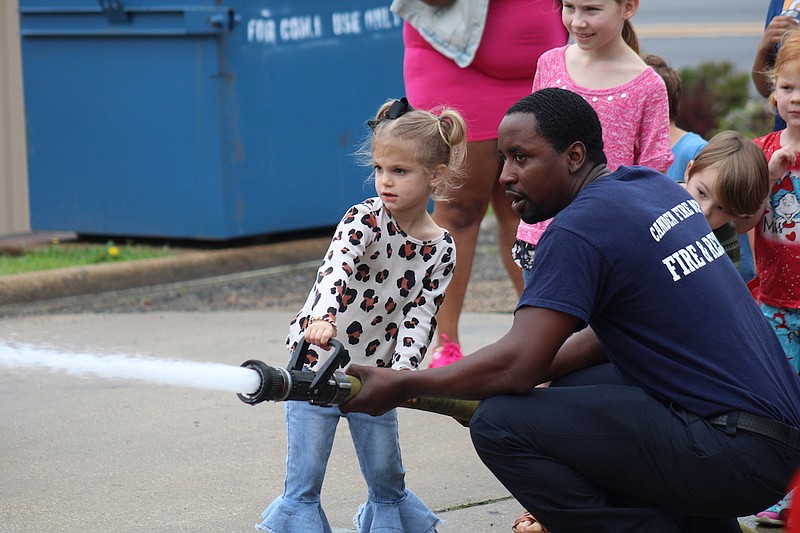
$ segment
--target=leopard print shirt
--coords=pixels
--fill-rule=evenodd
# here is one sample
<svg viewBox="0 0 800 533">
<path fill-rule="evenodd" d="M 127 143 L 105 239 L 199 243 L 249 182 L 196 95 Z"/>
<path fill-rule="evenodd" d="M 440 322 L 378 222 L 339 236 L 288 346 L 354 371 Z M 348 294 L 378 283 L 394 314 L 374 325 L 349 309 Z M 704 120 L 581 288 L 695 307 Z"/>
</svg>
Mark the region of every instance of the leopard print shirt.
<svg viewBox="0 0 800 533">
<path fill-rule="evenodd" d="M 350 208 L 339 223 L 305 304 L 291 322 L 287 343 L 291 354 L 302 337 L 311 317 L 328 315 L 336 320 L 337 338 L 349 351 L 349 362 L 397 369 L 418 368 L 433 337 L 436 325 L 435 316 L 444 298 L 446 288 L 452 278 L 456 260 L 455 243 L 446 230 L 437 239 L 421 241 L 404 233 L 378 197 L 368 199 Z M 313 369 L 329 355 L 318 346 L 311 346 L 305 364 Z"/>
</svg>

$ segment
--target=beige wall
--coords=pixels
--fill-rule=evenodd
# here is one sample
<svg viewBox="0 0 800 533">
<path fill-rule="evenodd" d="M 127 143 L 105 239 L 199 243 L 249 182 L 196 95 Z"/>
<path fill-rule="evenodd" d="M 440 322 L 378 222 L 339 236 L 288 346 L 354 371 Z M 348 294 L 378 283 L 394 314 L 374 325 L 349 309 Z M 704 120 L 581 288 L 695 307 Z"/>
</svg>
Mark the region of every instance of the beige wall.
<svg viewBox="0 0 800 533">
<path fill-rule="evenodd" d="M 20 49 L 18 9 L 18 0 L 0 0 L 0 235 L 24 232 L 30 229 L 28 202 L 27 169 Z"/>
</svg>

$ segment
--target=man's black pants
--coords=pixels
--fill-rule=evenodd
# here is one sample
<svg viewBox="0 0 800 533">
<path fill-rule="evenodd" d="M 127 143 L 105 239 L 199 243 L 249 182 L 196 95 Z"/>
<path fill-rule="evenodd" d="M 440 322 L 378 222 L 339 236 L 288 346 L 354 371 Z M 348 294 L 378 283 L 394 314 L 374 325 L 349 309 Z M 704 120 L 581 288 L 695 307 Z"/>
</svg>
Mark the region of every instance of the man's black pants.
<svg viewBox="0 0 800 533">
<path fill-rule="evenodd" d="M 741 532 L 735 517 L 757 513 L 781 499 L 800 460 L 800 451 L 793 446 L 740 430 L 732 434 L 682 410 L 659 402 L 639 388 L 613 384 L 555 387 L 535 389 L 526 395 L 499 396 L 483 400 L 469 425 L 474 445 L 483 462 L 522 505 L 554 533 L 625 532 L 657 533 L 662 532 Z"/>
</svg>

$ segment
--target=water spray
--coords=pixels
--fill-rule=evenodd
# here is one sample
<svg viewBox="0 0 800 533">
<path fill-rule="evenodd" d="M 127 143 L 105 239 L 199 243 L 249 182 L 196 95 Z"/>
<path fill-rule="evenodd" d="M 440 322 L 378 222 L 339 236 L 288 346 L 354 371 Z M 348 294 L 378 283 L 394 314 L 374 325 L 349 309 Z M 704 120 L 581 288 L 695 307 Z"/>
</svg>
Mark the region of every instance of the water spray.
<svg viewBox="0 0 800 533">
<path fill-rule="evenodd" d="M 144 356 L 119 353 L 114 354 L 68 351 L 47 346 L 36 346 L 28 344 L 12 344 L 0 341 L 0 368 L 48 370 L 78 377 L 94 376 L 110 380 L 133 381 L 229 392 L 255 391 L 261 382 L 258 373 L 239 366 L 210 362 L 162 359 Z"/>
<path fill-rule="evenodd" d="M 257 373 L 260 379 L 258 387 L 251 391 L 237 394 L 242 402 L 253 405 L 266 401 L 304 401 L 323 406 L 339 405 L 358 394 L 362 383 L 357 377 L 348 375 L 340 370 L 348 359 L 347 351 L 339 341 L 332 339 L 329 344 L 333 347 L 333 353 L 317 371 L 304 370 L 304 364 L 310 345 L 304 340 L 300 342 L 291 357 L 287 368 L 272 367 L 258 360 L 246 360 L 241 366 Z M 461 400 L 441 398 L 422 397 L 403 403 L 404 407 L 451 416 L 463 424 L 468 424 L 478 405 L 479 401 Z"/>
<path fill-rule="evenodd" d="M 23 368 L 47 369 L 81 377 L 91 375 L 107 379 L 128 380 L 230 392 L 235 392 L 243 402 L 252 405 L 267 401 L 304 401 L 323 406 L 340 405 L 356 395 L 361 387 L 361 382 L 357 377 L 347 375 L 340 370 L 348 359 L 347 351 L 337 340 L 330 340 L 335 351 L 317 371 L 303 369 L 309 346 L 304 340 L 293 353 L 287 368 L 272 367 L 258 360 L 249 360 L 239 366 L 205 362 L 171 360 L 121 354 L 104 355 L 89 353 L 72 353 L 50 348 L 20 344 L 12 345 L 0 341 L 0 368 L 18 369 Z M 401 406 L 451 416 L 466 426 L 478 406 L 478 401 L 423 397 L 406 402 Z"/>
</svg>

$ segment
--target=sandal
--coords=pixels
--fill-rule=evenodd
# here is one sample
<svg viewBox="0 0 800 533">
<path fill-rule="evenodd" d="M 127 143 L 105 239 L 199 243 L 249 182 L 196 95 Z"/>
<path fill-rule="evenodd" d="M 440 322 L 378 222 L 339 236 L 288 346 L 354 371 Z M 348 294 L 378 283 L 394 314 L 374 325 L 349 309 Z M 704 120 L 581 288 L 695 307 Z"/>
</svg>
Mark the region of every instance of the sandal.
<svg viewBox="0 0 800 533">
<path fill-rule="evenodd" d="M 530 512 L 525 512 L 523 515 L 516 519 L 512 528 L 512 533 L 529 533 L 529 530 L 527 528 L 535 524 L 538 524 L 542 533 L 548 533 L 548 531 Z M 519 529 L 519 525 L 525 528 L 526 529 Z M 528 524 L 521 525 L 526 522 Z"/>
</svg>

